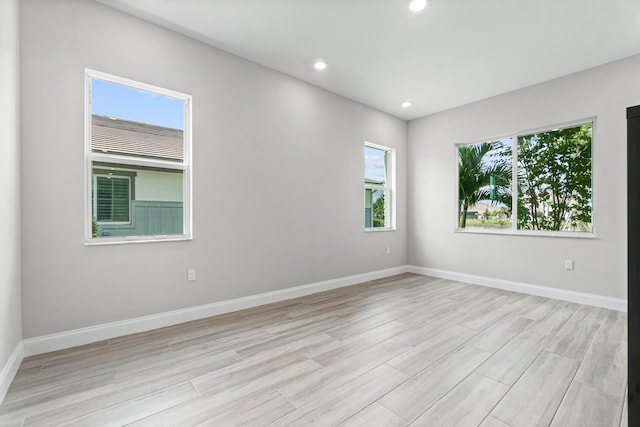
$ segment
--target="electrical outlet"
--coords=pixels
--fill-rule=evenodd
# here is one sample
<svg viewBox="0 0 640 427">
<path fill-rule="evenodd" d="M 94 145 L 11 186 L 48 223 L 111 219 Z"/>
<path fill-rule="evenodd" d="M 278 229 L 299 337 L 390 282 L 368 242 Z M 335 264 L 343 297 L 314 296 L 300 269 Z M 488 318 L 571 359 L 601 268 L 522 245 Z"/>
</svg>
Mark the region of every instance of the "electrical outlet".
<svg viewBox="0 0 640 427">
<path fill-rule="evenodd" d="M 188 281 L 195 281 L 196 279 L 196 270 L 194 269 L 189 269 L 188 272 Z"/>
<path fill-rule="evenodd" d="M 572 260 L 565 260 L 565 269 L 568 270 L 573 270 L 574 268 L 574 261 Z"/>
<path fill-rule="evenodd" d="M 386 253 L 389 254 L 390 254 L 391 250 L 390 252 L 390 246 L 387 246 L 386 249 Z"/>
</svg>

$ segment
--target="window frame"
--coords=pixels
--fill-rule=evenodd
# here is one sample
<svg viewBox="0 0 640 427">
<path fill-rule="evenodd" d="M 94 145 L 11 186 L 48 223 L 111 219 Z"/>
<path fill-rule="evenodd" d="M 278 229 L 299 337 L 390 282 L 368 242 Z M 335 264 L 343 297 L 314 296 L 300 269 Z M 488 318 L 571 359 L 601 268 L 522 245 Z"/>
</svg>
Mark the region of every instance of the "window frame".
<svg viewBox="0 0 640 427">
<path fill-rule="evenodd" d="M 464 234 L 488 234 L 545 237 L 591 239 L 597 238 L 596 217 L 596 193 L 595 189 L 596 177 L 595 159 L 596 133 L 597 120 L 596 116 L 591 116 L 558 124 L 539 127 L 482 139 L 473 142 L 459 143 L 454 144 L 455 177 L 454 208 L 455 215 L 454 232 Z M 518 138 L 534 134 L 577 127 L 591 124 L 591 231 L 587 232 L 575 231 L 531 230 L 518 229 L 517 218 L 518 195 L 517 191 L 518 165 Z M 511 228 L 501 229 L 459 228 L 459 147 L 472 145 L 492 141 L 498 141 L 505 139 L 512 139 L 512 203 L 513 209 L 511 218 L 512 224 Z"/>
<path fill-rule="evenodd" d="M 84 147 L 84 245 L 103 245 L 193 240 L 192 175 L 192 96 L 187 94 L 95 70 L 85 68 L 85 84 Z M 138 167 L 160 168 L 181 171 L 183 175 L 183 233 L 170 235 L 114 236 L 92 237 L 93 209 L 92 190 L 94 164 L 117 164 Z M 91 84 L 93 79 L 96 79 L 184 101 L 183 112 L 183 136 L 184 152 L 182 161 L 174 161 L 131 156 L 116 154 L 92 152 L 91 144 L 92 122 Z M 130 178 L 130 200 L 133 196 L 134 180 Z M 130 222 L 123 225 L 130 224 L 133 220 L 133 213 L 130 206 Z M 117 223 L 103 223 L 112 225 Z"/>
<path fill-rule="evenodd" d="M 92 212 L 96 212 L 96 221 L 98 225 L 130 225 L 132 222 L 132 212 L 131 212 L 133 196 L 133 176 L 128 176 L 116 174 L 109 175 L 106 173 L 96 173 L 95 170 L 92 174 L 92 184 L 96 190 L 98 189 L 97 181 L 99 177 L 102 177 L 110 179 L 123 179 L 127 181 L 128 190 L 127 194 L 128 198 L 127 202 L 128 206 L 128 221 L 100 221 L 97 216 L 98 208 L 98 197 L 93 195 Z"/>
<path fill-rule="evenodd" d="M 396 162 L 396 149 L 367 141 L 364 141 L 364 148 L 371 148 L 384 151 L 386 152 L 385 177 L 385 185 L 379 185 L 366 182 L 366 173 L 363 166 L 363 194 L 368 189 L 373 191 L 378 190 L 383 190 L 385 197 L 385 223 L 384 227 L 368 227 L 364 227 L 364 232 L 396 231 L 396 223 L 395 212 L 396 208 L 395 191 L 396 174 L 395 176 Z M 366 210 L 366 198 L 363 202 L 364 207 Z"/>
</svg>

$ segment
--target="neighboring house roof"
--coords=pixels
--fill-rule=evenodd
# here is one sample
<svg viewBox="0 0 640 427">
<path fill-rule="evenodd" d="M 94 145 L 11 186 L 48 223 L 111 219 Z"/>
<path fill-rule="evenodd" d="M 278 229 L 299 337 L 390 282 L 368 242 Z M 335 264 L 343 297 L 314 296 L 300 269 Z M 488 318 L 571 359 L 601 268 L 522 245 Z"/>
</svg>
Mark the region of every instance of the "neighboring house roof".
<svg viewBox="0 0 640 427">
<path fill-rule="evenodd" d="M 93 150 L 111 153 L 157 158 L 161 159 L 183 161 L 184 155 L 183 130 L 175 129 L 155 125 L 98 115 L 92 115 L 91 149 Z"/>
<path fill-rule="evenodd" d="M 368 178 L 365 177 L 365 184 L 371 184 L 384 185 L 384 181 L 375 180 Z"/>
</svg>

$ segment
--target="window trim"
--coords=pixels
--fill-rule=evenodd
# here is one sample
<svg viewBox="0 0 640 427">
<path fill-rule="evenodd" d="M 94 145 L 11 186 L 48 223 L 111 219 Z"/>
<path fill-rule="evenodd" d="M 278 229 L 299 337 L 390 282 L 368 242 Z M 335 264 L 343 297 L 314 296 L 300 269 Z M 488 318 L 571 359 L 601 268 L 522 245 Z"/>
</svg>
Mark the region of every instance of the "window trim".
<svg viewBox="0 0 640 427">
<path fill-rule="evenodd" d="M 454 144 L 455 177 L 454 204 L 454 212 L 458 213 L 454 217 L 454 232 L 462 234 L 480 234 L 543 237 L 584 239 L 597 239 L 596 214 L 596 170 L 595 166 L 596 162 L 595 156 L 597 116 L 590 116 L 585 118 L 569 121 L 553 125 L 543 126 L 521 131 L 513 132 L 470 142 Z M 512 192 L 512 204 L 515 208 L 512 213 L 512 227 L 508 229 L 499 229 L 459 228 L 459 222 L 458 201 L 459 193 L 459 160 L 458 147 L 478 144 L 489 141 L 496 141 L 508 138 L 512 139 L 513 154 L 512 163 L 512 184 L 517 181 L 517 149 L 518 137 L 539 133 L 581 126 L 591 123 L 591 222 L 592 226 L 590 232 L 539 230 L 522 230 L 517 228 L 517 191 Z"/>
<path fill-rule="evenodd" d="M 193 240 L 192 174 L 192 96 L 187 94 L 95 70 L 85 68 L 84 114 L 84 154 L 84 244 L 88 246 L 99 245 L 176 241 Z M 183 171 L 183 234 L 170 235 L 114 236 L 96 238 L 92 237 L 92 200 L 91 195 L 94 163 L 115 163 L 141 167 L 163 168 Z M 91 85 L 93 78 L 181 100 L 184 102 L 183 114 L 184 126 L 183 132 L 184 150 L 183 162 L 175 161 L 132 157 L 116 154 L 93 153 L 91 149 L 92 116 L 91 101 Z"/>
<path fill-rule="evenodd" d="M 373 232 L 396 231 L 396 217 L 395 213 L 396 209 L 396 150 L 391 147 L 385 146 L 367 141 L 365 141 L 363 146 L 384 151 L 387 153 L 387 163 L 385 166 L 385 185 L 367 184 L 364 169 L 363 167 L 363 190 L 371 189 L 372 190 L 382 190 L 390 196 L 385 198 L 385 227 L 364 227 L 364 232 Z"/>
</svg>

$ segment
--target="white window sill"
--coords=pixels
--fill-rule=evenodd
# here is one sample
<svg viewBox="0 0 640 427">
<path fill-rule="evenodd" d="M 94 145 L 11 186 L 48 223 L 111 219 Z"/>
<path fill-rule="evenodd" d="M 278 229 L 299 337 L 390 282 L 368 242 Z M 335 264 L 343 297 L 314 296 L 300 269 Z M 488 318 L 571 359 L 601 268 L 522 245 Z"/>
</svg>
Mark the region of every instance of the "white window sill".
<svg viewBox="0 0 640 427">
<path fill-rule="evenodd" d="M 117 237 L 103 237 L 87 239 L 85 241 L 85 246 L 92 246 L 113 245 L 122 244 L 147 243 L 181 241 L 189 241 L 194 239 L 190 236 L 186 235 L 177 235 L 173 236 L 139 236 Z"/>
<path fill-rule="evenodd" d="M 515 231 L 511 229 L 506 230 L 492 229 L 489 228 L 485 229 L 480 229 L 476 228 L 474 229 L 455 229 L 455 233 L 464 234 L 484 234 L 497 235 L 520 236 L 545 237 L 560 238 L 592 239 L 597 239 L 595 232 L 584 232 L 550 231 L 533 231 L 527 230 Z"/>
<path fill-rule="evenodd" d="M 381 232 L 396 231 L 396 229 L 391 227 L 380 227 L 378 228 L 365 228 L 364 230 L 366 233 L 371 232 Z"/>
</svg>

